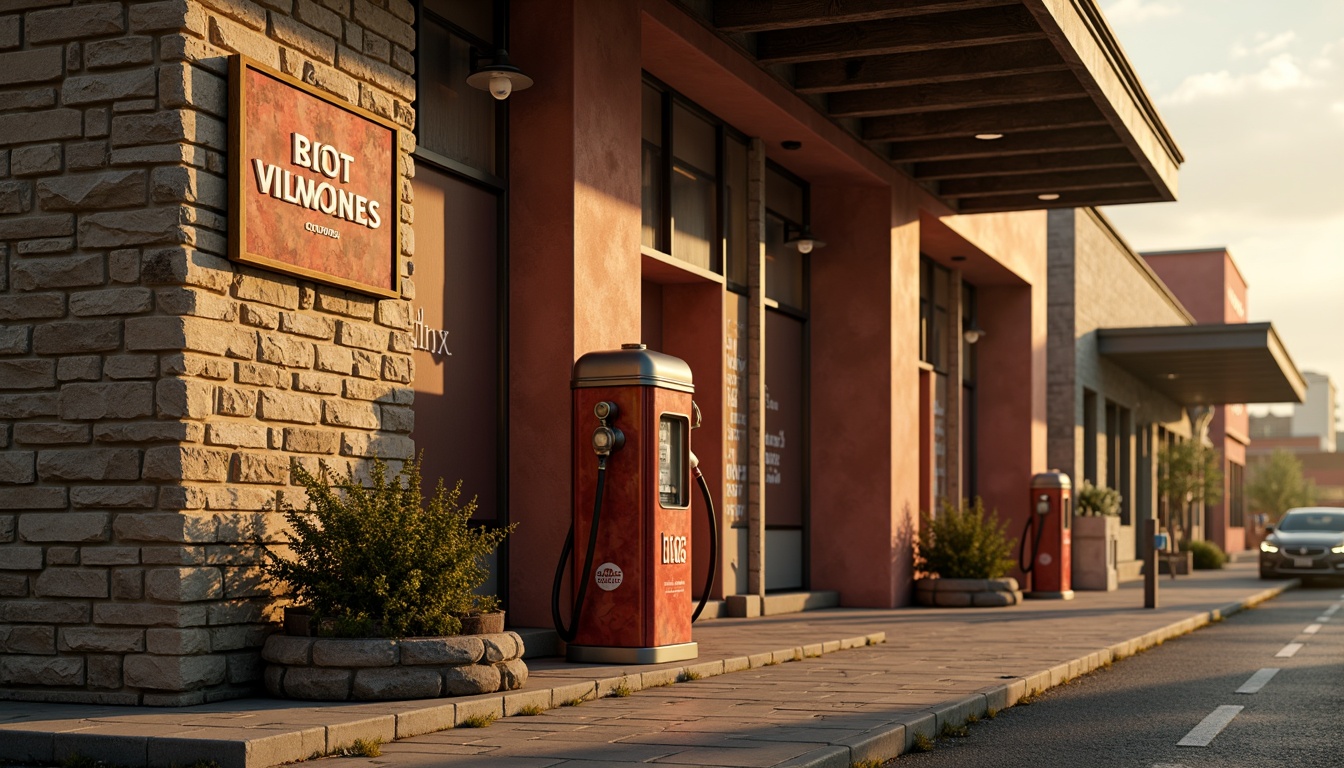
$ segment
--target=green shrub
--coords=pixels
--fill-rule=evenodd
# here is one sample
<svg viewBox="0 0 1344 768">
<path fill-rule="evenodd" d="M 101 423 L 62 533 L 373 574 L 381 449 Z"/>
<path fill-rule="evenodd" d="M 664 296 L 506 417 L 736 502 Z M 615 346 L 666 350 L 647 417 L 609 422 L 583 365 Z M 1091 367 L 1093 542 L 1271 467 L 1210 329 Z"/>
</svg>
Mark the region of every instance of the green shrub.
<svg viewBox="0 0 1344 768">
<path fill-rule="evenodd" d="M 1077 514 L 1084 516 L 1119 516 L 1122 497 L 1117 490 L 1101 486 L 1093 485 L 1090 480 L 1084 479 L 1082 483 L 1078 488 L 1075 497 Z"/>
<path fill-rule="evenodd" d="M 1193 567 L 1198 570 L 1214 570 L 1223 568 L 1229 558 L 1218 545 L 1209 541 L 1195 540 L 1188 542 L 1181 542 L 1180 551 L 1189 551 L 1193 553 Z"/>
<path fill-rule="evenodd" d="M 514 526 L 493 530 L 470 524 L 477 501 L 460 504 L 461 481 L 449 493 L 440 479 L 427 507 L 421 493 L 420 460 L 411 461 L 390 478 L 385 461 L 374 459 L 371 487 L 361 485 L 350 470 L 329 485 L 330 468 L 322 464 L 319 478 L 295 464 L 294 477 L 308 495 L 303 510 L 286 503 L 282 512 L 293 529 L 285 535 L 294 556 L 286 558 L 268 550 L 267 575 L 288 585 L 299 604 L 312 608 L 316 619 L 328 619 L 333 634 L 341 636 L 433 636 L 458 634 L 461 628 L 458 616 L 497 610 L 497 598 L 474 594 L 488 576 L 486 559 Z"/>
<path fill-rule="evenodd" d="M 1002 578 L 1012 567 L 1012 542 L 1006 534 L 1006 522 L 999 520 L 997 514 L 987 515 L 978 497 L 971 505 L 955 506 L 945 501 L 941 514 L 934 516 L 924 512 L 916 546 L 917 555 L 923 561 L 922 568 L 943 578 L 962 578 L 979 579 Z"/>
</svg>

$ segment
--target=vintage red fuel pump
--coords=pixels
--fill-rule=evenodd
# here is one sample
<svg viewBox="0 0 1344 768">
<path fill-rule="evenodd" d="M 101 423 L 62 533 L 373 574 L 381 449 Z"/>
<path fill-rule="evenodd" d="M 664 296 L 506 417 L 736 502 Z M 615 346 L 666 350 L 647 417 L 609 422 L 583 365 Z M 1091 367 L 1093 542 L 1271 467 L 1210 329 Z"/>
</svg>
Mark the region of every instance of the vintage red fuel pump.
<svg viewBox="0 0 1344 768">
<path fill-rule="evenodd" d="M 1019 564 L 1027 583 L 1023 585 L 1026 597 L 1039 598 L 1072 599 L 1073 595 L 1071 587 L 1071 522 L 1072 514 L 1071 481 L 1067 474 L 1056 470 L 1035 474 L 1030 483 L 1030 516 L 1023 530 L 1019 551 Z"/>
<path fill-rule="evenodd" d="M 690 446 L 691 429 L 699 426 L 699 412 L 692 400 L 694 389 L 690 367 L 676 357 L 648 350 L 643 344 L 625 344 L 620 350 L 586 353 L 575 363 L 572 384 L 574 439 L 573 524 L 558 565 L 552 599 L 553 618 L 571 661 L 610 663 L 657 663 L 697 658 L 699 646 L 692 640 L 691 624 L 706 604 L 716 567 L 717 535 L 711 498 Z M 696 610 L 692 611 L 691 525 L 692 479 L 699 484 L 710 519 L 711 546 L 709 575 Z M 575 599 L 566 629 L 559 610 L 559 595 L 566 562 L 572 552 Z"/>
</svg>

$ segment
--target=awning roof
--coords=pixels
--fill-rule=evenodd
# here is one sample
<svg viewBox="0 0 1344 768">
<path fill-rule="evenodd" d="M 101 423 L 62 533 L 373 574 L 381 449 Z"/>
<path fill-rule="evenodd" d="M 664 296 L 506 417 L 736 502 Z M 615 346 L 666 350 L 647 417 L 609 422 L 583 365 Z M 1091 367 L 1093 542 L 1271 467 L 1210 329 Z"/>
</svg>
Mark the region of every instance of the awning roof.
<svg viewBox="0 0 1344 768">
<path fill-rule="evenodd" d="M 845 0 L 712 0 L 709 19 L 716 29 L 735 40 L 762 64 L 962 213 L 1175 200 L 1177 167 L 1184 160 L 1093 0 Z M 976 134 L 1003 134 L 995 140 L 976 139 Z"/>
<path fill-rule="evenodd" d="M 1259 323 L 1099 329 L 1097 333 L 1099 353 L 1115 362 L 1152 387 L 1184 405 L 1205 405 L 1243 403 L 1302 402 L 1306 391 L 1305 383 L 1270 322 Z"/>
</svg>

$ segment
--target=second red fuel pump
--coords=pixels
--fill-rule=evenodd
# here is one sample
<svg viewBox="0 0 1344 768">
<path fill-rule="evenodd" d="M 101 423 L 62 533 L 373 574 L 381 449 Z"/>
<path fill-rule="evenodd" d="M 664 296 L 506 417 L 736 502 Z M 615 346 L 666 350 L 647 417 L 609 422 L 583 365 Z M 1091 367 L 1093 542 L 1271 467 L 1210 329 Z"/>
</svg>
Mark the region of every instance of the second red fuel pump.
<svg viewBox="0 0 1344 768">
<path fill-rule="evenodd" d="M 1036 474 L 1031 481 L 1029 518 L 1024 526 L 1019 547 L 1019 566 L 1026 580 L 1025 597 L 1040 598 L 1072 599 L 1073 595 L 1071 587 L 1071 526 L 1072 510 L 1071 481 L 1067 474 L 1056 470 Z"/>
<path fill-rule="evenodd" d="M 707 603 L 717 565 L 717 526 L 710 494 L 690 445 L 691 430 L 699 426 L 699 412 L 692 399 L 694 389 L 690 367 L 678 358 L 648 350 L 643 344 L 626 344 L 619 350 L 588 353 L 576 362 L 573 375 L 574 471 L 573 523 L 558 565 L 552 595 L 552 616 L 571 661 L 607 663 L 658 663 L 696 658 L 699 646 L 691 639 L 691 625 Z M 710 566 L 698 605 L 692 613 L 691 517 L 693 478 L 699 485 L 710 521 Z M 566 628 L 560 610 L 561 583 L 572 552 L 575 598 Z"/>
</svg>

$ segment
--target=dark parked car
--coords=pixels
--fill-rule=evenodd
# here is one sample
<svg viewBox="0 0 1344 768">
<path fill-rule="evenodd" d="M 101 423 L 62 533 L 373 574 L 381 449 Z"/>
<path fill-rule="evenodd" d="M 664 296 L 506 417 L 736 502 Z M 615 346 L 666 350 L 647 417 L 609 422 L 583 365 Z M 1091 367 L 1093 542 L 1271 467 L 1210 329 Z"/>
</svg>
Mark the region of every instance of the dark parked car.
<svg viewBox="0 0 1344 768">
<path fill-rule="evenodd" d="M 1286 576 L 1344 576 L 1344 508 L 1310 507 L 1289 509 L 1260 545 L 1260 577 L 1265 579 Z"/>
</svg>

